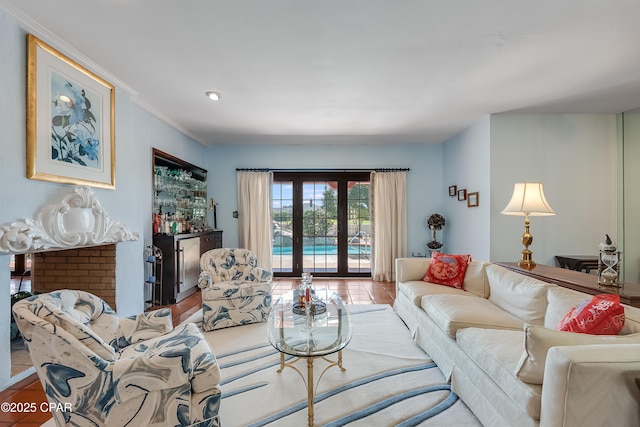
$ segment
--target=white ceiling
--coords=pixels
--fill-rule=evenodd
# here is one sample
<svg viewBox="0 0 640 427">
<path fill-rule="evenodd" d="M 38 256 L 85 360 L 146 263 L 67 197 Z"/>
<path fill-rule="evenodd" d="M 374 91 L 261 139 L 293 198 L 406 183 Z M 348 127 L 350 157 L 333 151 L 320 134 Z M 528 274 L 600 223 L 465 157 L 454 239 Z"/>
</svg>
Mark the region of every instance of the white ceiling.
<svg viewBox="0 0 640 427">
<path fill-rule="evenodd" d="M 205 145 L 220 143 L 430 143 L 444 141 L 488 114 L 501 112 L 618 113 L 640 107 L 640 0 L 86 0 L 0 0 L 0 6 L 22 22 L 28 30 L 90 68 L 95 68 L 134 94 L 135 101 Z M 215 104 L 203 95 L 208 90 L 221 92 L 223 99 Z"/>
</svg>

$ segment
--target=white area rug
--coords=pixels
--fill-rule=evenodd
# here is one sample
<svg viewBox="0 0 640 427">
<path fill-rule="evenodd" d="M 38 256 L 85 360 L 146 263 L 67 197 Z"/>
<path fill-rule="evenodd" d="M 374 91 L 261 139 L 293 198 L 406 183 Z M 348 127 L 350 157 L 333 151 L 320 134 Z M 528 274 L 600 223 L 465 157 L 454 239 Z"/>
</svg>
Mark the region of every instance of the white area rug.
<svg viewBox="0 0 640 427">
<path fill-rule="evenodd" d="M 479 422 L 450 389 L 441 373 L 429 356 L 414 343 L 407 328 L 388 305 L 349 305 L 353 323 L 353 338 L 343 353 L 344 372 L 335 366 L 327 370 L 318 383 L 315 402 L 315 425 L 334 427 L 346 425 L 351 427 L 362 426 L 481 426 Z M 266 323 L 235 327 L 204 333 L 218 359 L 221 369 L 223 396 L 220 411 L 222 426 L 227 427 L 289 426 L 298 427 L 307 425 L 307 406 L 306 387 L 300 375 L 292 369 L 286 368 L 279 374 L 279 353 L 268 343 Z M 314 361 L 314 376 L 316 381 L 327 364 L 321 358 Z M 296 366 L 306 375 L 306 360 L 299 360 Z M 187 320 L 197 322 L 202 318 L 200 313 Z"/>
</svg>

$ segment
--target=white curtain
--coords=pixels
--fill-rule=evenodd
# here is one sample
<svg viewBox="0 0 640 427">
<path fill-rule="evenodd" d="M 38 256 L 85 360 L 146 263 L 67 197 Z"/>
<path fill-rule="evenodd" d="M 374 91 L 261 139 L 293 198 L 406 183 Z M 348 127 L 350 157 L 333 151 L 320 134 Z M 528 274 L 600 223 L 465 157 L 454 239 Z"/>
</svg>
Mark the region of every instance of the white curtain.
<svg viewBox="0 0 640 427">
<path fill-rule="evenodd" d="M 395 281 L 395 258 L 406 257 L 407 252 L 406 199 L 406 172 L 371 172 L 371 194 L 373 239 L 372 276 L 374 281 Z"/>
<path fill-rule="evenodd" d="M 237 175 L 238 189 L 238 234 L 239 247 L 248 249 L 254 252 L 258 258 L 259 267 L 271 270 L 272 265 L 272 236 L 273 226 L 271 212 L 271 196 L 273 176 L 272 172 L 258 172 L 238 171 Z"/>
</svg>

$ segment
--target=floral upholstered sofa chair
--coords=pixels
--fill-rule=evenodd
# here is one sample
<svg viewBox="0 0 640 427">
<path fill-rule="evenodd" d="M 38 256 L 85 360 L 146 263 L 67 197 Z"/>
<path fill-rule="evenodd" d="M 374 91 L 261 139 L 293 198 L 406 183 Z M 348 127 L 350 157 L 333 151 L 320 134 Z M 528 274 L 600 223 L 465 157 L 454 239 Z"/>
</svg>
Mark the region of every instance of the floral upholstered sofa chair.
<svg viewBox="0 0 640 427">
<path fill-rule="evenodd" d="M 220 423 L 218 413 L 221 398 L 219 369 L 215 356 L 196 325 L 188 323 L 173 329 L 170 309 L 162 309 L 126 318 L 118 318 L 115 312 L 102 300 L 96 296 L 82 291 L 63 290 L 33 296 L 16 303 L 13 308 L 15 318 L 50 404 L 61 409 L 51 412 L 57 425 L 96 426 L 181 426 L 218 427 Z"/>
<path fill-rule="evenodd" d="M 261 322 L 267 319 L 271 304 L 272 296 L 272 272 L 258 267 L 258 261 L 255 253 L 247 249 L 233 248 L 218 248 L 206 252 L 201 256 L 200 263 L 201 271 L 199 281 L 199 286 L 202 290 L 203 322 L 203 330 L 208 331 L 238 325 Z"/>
</svg>

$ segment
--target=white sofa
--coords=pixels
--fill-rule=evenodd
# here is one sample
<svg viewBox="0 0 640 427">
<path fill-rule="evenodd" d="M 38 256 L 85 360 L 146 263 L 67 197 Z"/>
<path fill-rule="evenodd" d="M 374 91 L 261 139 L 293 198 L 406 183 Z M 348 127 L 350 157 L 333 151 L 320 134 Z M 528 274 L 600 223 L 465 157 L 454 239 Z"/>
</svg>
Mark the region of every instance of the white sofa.
<svg viewBox="0 0 640 427">
<path fill-rule="evenodd" d="M 462 290 L 422 281 L 430 263 L 431 258 L 402 258 L 396 260 L 396 297 L 394 309 L 407 325 L 417 342 L 433 359 L 451 382 L 452 389 L 474 413 L 484 426 L 598 427 L 605 426 L 640 426 L 640 309 L 625 306 L 625 326 L 618 336 L 598 336 L 555 331 L 555 326 L 572 307 L 592 296 L 515 273 L 497 265 L 475 260 L 468 264 Z"/>
</svg>

